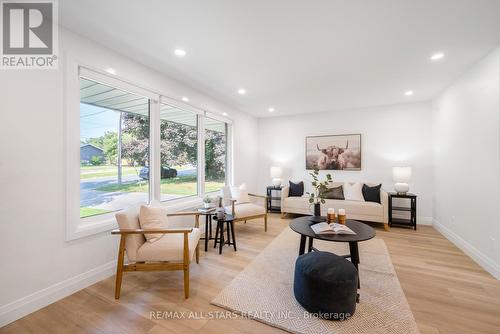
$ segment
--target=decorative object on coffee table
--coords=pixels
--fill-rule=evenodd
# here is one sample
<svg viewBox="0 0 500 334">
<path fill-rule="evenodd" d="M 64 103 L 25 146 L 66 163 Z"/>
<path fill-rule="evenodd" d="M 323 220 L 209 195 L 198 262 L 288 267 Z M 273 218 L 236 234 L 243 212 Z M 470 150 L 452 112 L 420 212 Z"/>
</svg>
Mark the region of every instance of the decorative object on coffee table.
<svg viewBox="0 0 500 334">
<path fill-rule="evenodd" d="M 319 251 L 305 254 L 298 257 L 295 264 L 294 277 L 294 295 L 297 301 L 310 313 L 317 314 L 328 320 L 343 320 L 347 319 L 353 315 L 356 309 L 358 278 L 358 273 L 354 265 L 344 258 L 329 252 Z"/>
<path fill-rule="evenodd" d="M 407 167 L 393 167 L 393 179 L 395 183 L 394 187 L 396 192 L 401 195 L 405 194 L 409 191 L 409 187 L 408 183 L 411 178 L 412 172 L 412 171 L 411 167 L 405 166 Z"/>
<path fill-rule="evenodd" d="M 281 178 L 283 172 L 282 167 L 274 166 L 272 166 L 270 170 L 270 172 L 272 180 L 272 185 L 276 187 L 280 187 L 282 182 Z"/>
<path fill-rule="evenodd" d="M 410 193 L 400 194 L 392 192 L 393 193 L 388 193 L 388 202 L 389 226 L 397 225 L 400 226 L 408 226 L 413 227 L 415 231 L 417 228 L 416 210 L 417 202 L 417 195 Z M 399 212 L 398 216 L 406 215 L 410 214 L 408 218 L 394 217 L 394 212 Z M 409 206 L 402 206 L 401 203 L 403 201 L 409 202 Z M 399 204 L 394 206 L 394 199 L 398 199 Z"/>
<path fill-rule="evenodd" d="M 217 223 L 215 240 L 214 244 L 214 248 L 216 248 L 219 242 L 219 254 L 222 254 L 222 249 L 225 244 L 229 245 L 233 245 L 235 251 L 237 251 L 236 244 L 234 229 L 234 218 L 231 214 L 226 214 L 223 218 L 219 219 L 218 217 L 214 217 L 214 219 Z M 224 233 L 224 223 L 226 223 L 227 239 L 225 241 Z"/>
<path fill-rule="evenodd" d="M 312 192 L 305 192 L 309 197 L 309 203 L 314 205 L 314 215 L 310 219 L 311 221 L 316 222 L 321 222 L 325 221 L 325 217 L 321 217 L 321 204 L 325 204 L 325 200 L 326 194 L 329 191 L 328 186 L 332 181 L 331 174 L 326 174 L 326 180 L 322 181 L 323 182 L 319 181 L 319 169 L 315 168 L 310 174 L 313 179 L 311 183 L 313 190 Z"/>
<path fill-rule="evenodd" d="M 274 186 L 267 186 L 266 189 L 267 199 L 267 203 L 268 211 L 271 212 L 281 212 L 281 193 L 282 187 L 280 186 L 276 186 L 272 185 Z M 278 205 L 274 204 L 273 206 L 273 200 L 275 204 L 277 200 L 278 204 Z"/>
<path fill-rule="evenodd" d="M 338 210 L 338 220 L 339 224 L 345 224 L 346 222 L 346 213 L 345 209 L 342 209 L 342 208 Z"/>
<path fill-rule="evenodd" d="M 333 208 L 328 208 L 327 211 L 327 222 L 330 223 L 334 223 L 335 221 L 335 209 Z"/>
</svg>

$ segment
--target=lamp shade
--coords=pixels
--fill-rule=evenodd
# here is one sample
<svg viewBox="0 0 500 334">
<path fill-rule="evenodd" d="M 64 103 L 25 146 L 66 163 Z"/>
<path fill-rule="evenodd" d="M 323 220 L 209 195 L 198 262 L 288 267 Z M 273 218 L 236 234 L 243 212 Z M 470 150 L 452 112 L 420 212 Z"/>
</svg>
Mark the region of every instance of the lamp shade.
<svg viewBox="0 0 500 334">
<path fill-rule="evenodd" d="M 281 167 L 276 166 L 272 166 L 270 170 L 271 177 L 274 178 L 280 178 L 282 175 L 283 171 Z"/>
<path fill-rule="evenodd" d="M 393 180 L 396 182 L 406 183 L 410 181 L 412 173 L 412 171 L 411 167 L 393 167 Z"/>
</svg>

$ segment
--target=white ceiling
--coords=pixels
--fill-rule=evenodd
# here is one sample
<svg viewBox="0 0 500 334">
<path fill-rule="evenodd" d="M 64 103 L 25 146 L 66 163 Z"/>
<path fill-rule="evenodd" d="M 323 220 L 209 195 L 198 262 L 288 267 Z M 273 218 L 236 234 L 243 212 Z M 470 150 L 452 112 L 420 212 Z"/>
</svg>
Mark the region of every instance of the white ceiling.
<svg viewBox="0 0 500 334">
<path fill-rule="evenodd" d="M 483 57 L 500 43 L 500 0 L 325 0 L 303 1 L 281 0 L 183 0 L 173 1 L 159 0 L 137 1 L 109 0 L 65 0 L 59 2 L 61 24 L 77 33 L 87 37 L 235 107 L 259 117 L 304 113 L 373 106 L 428 100 L 445 88 L 469 67 Z M 434 51 L 443 51 L 447 55 L 441 62 L 431 63 L 428 58 Z M 187 50 L 187 56 L 179 60 L 172 52 L 177 46 Z M 239 87 L 245 87 L 248 93 L 244 97 L 236 94 Z M 410 97 L 404 96 L 404 91 L 412 89 L 415 94 Z M 271 106 L 277 110 L 271 114 L 266 110 Z"/>
</svg>

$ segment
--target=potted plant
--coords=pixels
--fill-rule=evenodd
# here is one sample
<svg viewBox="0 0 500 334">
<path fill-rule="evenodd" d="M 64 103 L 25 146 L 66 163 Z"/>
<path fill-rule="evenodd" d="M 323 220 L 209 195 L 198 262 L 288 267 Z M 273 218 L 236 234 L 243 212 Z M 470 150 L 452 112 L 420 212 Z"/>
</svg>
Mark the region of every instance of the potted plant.
<svg viewBox="0 0 500 334">
<path fill-rule="evenodd" d="M 321 210 L 320 205 L 325 203 L 325 195 L 328 190 L 328 185 L 333 182 L 331 174 L 326 174 L 326 180 L 322 181 L 319 181 L 319 169 L 316 167 L 310 174 L 313 180 L 311 182 L 313 190 L 312 192 L 306 192 L 309 196 L 309 203 L 314 205 L 314 215 L 313 220 L 318 220 L 321 215 Z"/>
<path fill-rule="evenodd" d="M 204 208 L 209 209 L 207 208 L 211 208 L 210 207 L 212 200 L 209 196 L 205 196 L 203 199 Z"/>
</svg>

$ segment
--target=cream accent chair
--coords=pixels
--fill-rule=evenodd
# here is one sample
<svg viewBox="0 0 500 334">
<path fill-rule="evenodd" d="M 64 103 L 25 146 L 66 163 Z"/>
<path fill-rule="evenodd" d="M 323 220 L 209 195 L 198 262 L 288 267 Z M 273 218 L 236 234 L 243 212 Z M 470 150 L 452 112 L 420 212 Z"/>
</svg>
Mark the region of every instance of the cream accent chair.
<svg viewBox="0 0 500 334">
<path fill-rule="evenodd" d="M 226 213 L 231 214 L 235 218 L 234 222 L 242 221 L 247 222 L 247 220 L 262 218 L 264 219 L 264 227 L 266 233 L 267 231 L 268 212 L 267 201 L 267 196 L 252 194 L 248 193 L 251 203 L 239 203 L 232 197 L 231 192 L 231 186 L 226 186 L 221 189 L 221 195 L 225 209 Z"/>
<path fill-rule="evenodd" d="M 199 264 L 199 242 L 201 234 L 199 227 L 199 212 L 183 212 L 167 214 L 169 229 L 151 229 L 145 230 L 140 228 L 137 208 L 119 212 L 115 215 L 119 228 L 110 233 L 120 236 L 115 291 L 115 299 L 119 299 L 121 287 L 123 272 L 128 271 L 161 271 L 184 270 L 184 288 L 185 298 L 189 298 L 189 267 L 194 255 Z M 160 239 L 153 242 L 146 242 L 144 233 L 158 233 L 163 235 Z M 194 224 L 186 224 L 185 219 L 190 216 L 194 217 Z M 124 264 L 125 253 L 130 263 Z"/>
</svg>

